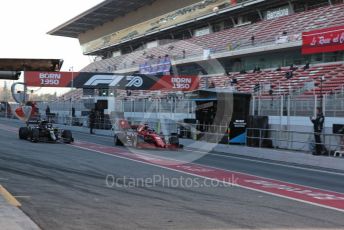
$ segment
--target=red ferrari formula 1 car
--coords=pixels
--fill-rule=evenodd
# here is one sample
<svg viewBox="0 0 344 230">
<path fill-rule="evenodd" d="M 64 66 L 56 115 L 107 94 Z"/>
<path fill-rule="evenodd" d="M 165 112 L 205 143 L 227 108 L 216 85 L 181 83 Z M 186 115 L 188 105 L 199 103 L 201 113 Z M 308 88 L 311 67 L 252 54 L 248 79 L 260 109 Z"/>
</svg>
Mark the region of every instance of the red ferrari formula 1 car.
<svg viewBox="0 0 344 230">
<path fill-rule="evenodd" d="M 118 120 L 115 124 L 113 128 L 114 136 L 114 144 L 118 146 L 126 146 L 139 148 L 162 149 L 173 149 L 171 150 L 182 148 L 182 145 L 179 144 L 179 139 L 177 134 L 171 134 L 167 139 L 163 136 L 158 134 L 151 128 L 147 125 L 130 125 L 127 120 L 121 119 L 123 120 Z"/>
</svg>

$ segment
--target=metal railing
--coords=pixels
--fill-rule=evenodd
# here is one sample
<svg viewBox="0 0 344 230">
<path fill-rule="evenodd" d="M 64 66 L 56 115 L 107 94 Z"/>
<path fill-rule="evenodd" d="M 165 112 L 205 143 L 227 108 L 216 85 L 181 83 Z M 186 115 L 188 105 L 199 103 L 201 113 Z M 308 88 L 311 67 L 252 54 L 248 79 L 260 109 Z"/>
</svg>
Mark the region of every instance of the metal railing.
<svg viewBox="0 0 344 230">
<path fill-rule="evenodd" d="M 37 107 L 39 108 L 40 112 L 44 112 L 47 106 L 49 106 L 51 110 L 52 111 L 59 113 L 57 112 L 62 112 L 71 111 L 72 106 L 77 111 L 81 111 L 86 110 L 86 107 L 85 107 L 83 102 L 82 101 L 64 102 L 52 101 L 54 102 L 37 102 Z"/>
<path fill-rule="evenodd" d="M 142 100 L 124 100 L 115 102 L 116 106 L 116 112 L 120 112 L 137 113 L 137 112 L 144 113 L 186 113 L 184 114 L 194 113 L 196 105 L 193 101 L 189 100 L 165 100 L 167 99 L 155 100 L 144 99 Z"/>
<path fill-rule="evenodd" d="M 322 107 L 324 115 L 327 117 L 344 117 L 344 94 L 339 93 L 331 95 L 324 95 L 323 98 L 316 95 L 304 97 L 306 96 L 301 97 L 297 95 L 276 95 L 267 97 L 255 96 L 254 95 L 251 101 L 250 112 L 251 115 L 274 116 L 313 116 L 317 107 Z M 171 117 L 177 114 L 183 114 L 187 118 L 192 118 L 194 115 L 197 108 L 196 104 L 193 100 L 179 99 L 170 100 L 166 99 L 143 99 L 137 100 L 134 99 L 130 100 L 115 100 L 112 105 L 113 111 L 109 111 L 109 113 L 113 112 L 136 113 L 139 115 L 143 113 L 147 115 L 152 114 L 169 114 Z M 77 101 L 72 104 L 69 102 L 42 102 L 38 103 L 38 107 L 41 114 L 45 114 L 45 108 L 49 105 L 51 112 L 61 115 L 67 115 L 71 116 L 71 108 L 73 107 L 78 114 L 89 111 L 82 101 Z"/>
<path fill-rule="evenodd" d="M 315 152 L 315 147 L 317 144 L 325 146 L 328 152 L 333 154 L 337 151 L 344 151 L 344 135 L 339 134 L 335 134 L 323 133 L 319 134 L 321 137 L 322 143 L 316 143 L 314 138 L 315 134 L 314 132 L 305 132 L 284 130 L 270 129 L 247 128 L 247 142 L 249 146 L 262 148 L 265 147 L 281 149 L 285 149 L 298 151 Z"/>
<path fill-rule="evenodd" d="M 209 48 L 210 52 L 209 55 L 209 59 L 212 59 L 214 55 L 218 55 L 241 51 L 243 50 L 252 49 L 269 46 L 281 44 L 290 44 L 301 40 L 301 34 L 294 34 L 292 35 L 288 35 L 288 39 L 282 43 L 278 43 L 276 38 L 274 39 L 269 39 L 257 42 L 256 41 L 253 45 L 251 40 L 247 39 L 246 41 L 230 42 L 220 47 L 214 48 Z M 204 56 L 203 52 L 194 52 L 192 53 L 188 53 L 176 55 L 170 55 L 171 57 L 172 63 L 183 60 L 188 61 L 186 60 L 192 59 L 199 58 Z M 139 68 L 141 63 L 131 62 L 124 62 L 117 66 L 117 70 L 122 70 L 135 68 Z M 166 47 L 166 54 L 170 54 L 169 53 Z M 207 48 L 202 48 L 202 50 L 207 50 Z"/>
<path fill-rule="evenodd" d="M 304 97 L 296 96 L 280 95 L 267 97 L 253 96 L 251 103 L 251 114 L 257 115 L 270 116 L 313 116 L 315 112 L 317 107 L 321 107 L 325 116 L 330 117 L 344 117 L 344 99 L 343 95 L 338 93 L 333 95 L 323 95 L 323 97 L 315 95 Z"/>
</svg>

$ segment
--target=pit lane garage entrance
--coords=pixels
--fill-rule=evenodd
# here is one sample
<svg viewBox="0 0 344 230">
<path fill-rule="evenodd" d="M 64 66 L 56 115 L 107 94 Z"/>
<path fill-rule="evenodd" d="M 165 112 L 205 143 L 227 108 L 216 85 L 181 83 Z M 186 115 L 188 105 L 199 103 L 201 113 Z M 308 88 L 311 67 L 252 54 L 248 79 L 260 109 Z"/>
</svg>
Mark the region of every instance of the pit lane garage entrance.
<svg viewBox="0 0 344 230">
<path fill-rule="evenodd" d="M 216 89 L 207 89 L 205 90 L 201 90 L 195 91 L 187 95 L 188 99 L 195 101 L 196 105 L 196 109 L 195 113 L 196 117 L 197 130 L 201 133 L 223 132 L 223 138 L 218 142 L 226 144 L 246 144 L 246 134 L 247 122 L 249 117 L 251 94 L 234 92 L 228 92 L 228 90 Z M 221 127 L 223 128 L 216 128 Z"/>
</svg>

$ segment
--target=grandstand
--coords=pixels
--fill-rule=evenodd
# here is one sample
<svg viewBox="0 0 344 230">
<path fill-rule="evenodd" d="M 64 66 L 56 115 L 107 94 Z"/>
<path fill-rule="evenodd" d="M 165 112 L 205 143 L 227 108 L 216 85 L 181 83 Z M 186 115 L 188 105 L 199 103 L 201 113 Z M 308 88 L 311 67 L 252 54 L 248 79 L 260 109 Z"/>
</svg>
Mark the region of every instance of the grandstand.
<svg viewBox="0 0 344 230">
<path fill-rule="evenodd" d="M 337 94 L 343 92 L 344 84 L 344 52 L 340 50 L 333 52 L 321 52 L 303 55 L 303 33 L 310 31 L 344 25 L 344 3 L 340 0 L 291 0 L 245 0 L 240 1 L 230 0 L 200 0 L 177 1 L 158 0 L 132 1 L 107 0 L 92 8 L 49 32 L 52 35 L 78 38 L 85 54 L 95 56 L 95 61 L 81 70 L 81 72 L 91 72 L 125 74 L 141 73 L 148 66 L 152 68 L 161 65 L 163 59 L 170 61 L 171 67 L 167 74 L 178 75 L 198 75 L 200 79 L 200 89 L 212 87 L 251 93 L 261 98 L 292 94 L 294 98 L 301 98 Z M 171 97 L 171 92 L 161 90 L 157 91 L 139 90 L 128 92 L 122 89 L 110 89 L 111 93 L 105 93 L 104 97 L 115 96 L 116 100 L 135 99 L 161 99 Z M 68 101 L 72 97 L 76 100 L 82 100 L 82 89 L 61 97 L 60 101 Z M 102 88 L 94 91 L 95 96 L 102 97 Z M 183 98 L 182 92 L 173 92 L 179 98 Z M 214 60 L 216 65 L 210 64 Z"/>
<path fill-rule="evenodd" d="M 288 34 L 288 41 L 293 42 L 301 41 L 301 33 L 309 30 L 334 26 L 339 25 L 344 19 L 343 13 L 344 8 L 343 4 L 332 6 L 326 6 L 270 20 L 263 20 L 256 23 L 234 27 L 217 32 L 180 41 L 176 41 L 157 47 L 136 51 L 116 57 L 98 61 L 91 64 L 84 69 L 86 71 L 98 71 L 103 72 L 114 71 L 114 66 L 116 66 L 116 70 L 121 69 L 130 69 L 127 67 L 133 67 L 137 72 L 139 63 L 144 62 L 145 58 L 152 55 L 156 57 L 170 55 L 173 59 L 177 60 L 182 58 L 182 51 L 185 50 L 186 58 L 195 56 L 202 57 L 204 49 L 210 49 L 214 53 L 224 53 L 237 50 L 244 48 L 251 48 L 251 36 L 254 35 L 255 39 L 255 44 L 260 46 L 266 44 L 271 44 L 278 43 L 277 38 L 284 32 Z M 279 65 L 283 65 L 282 61 Z M 134 69 L 130 68 L 131 72 Z"/>
</svg>

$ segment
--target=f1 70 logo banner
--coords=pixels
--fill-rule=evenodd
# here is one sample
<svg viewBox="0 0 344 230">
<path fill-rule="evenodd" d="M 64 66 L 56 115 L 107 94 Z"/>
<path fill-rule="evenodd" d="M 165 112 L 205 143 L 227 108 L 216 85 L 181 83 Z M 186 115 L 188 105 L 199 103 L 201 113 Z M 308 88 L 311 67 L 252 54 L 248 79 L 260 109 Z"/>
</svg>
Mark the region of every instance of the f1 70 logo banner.
<svg viewBox="0 0 344 230">
<path fill-rule="evenodd" d="M 332 52 L 344 50 L 344 26 L 337 26 L 339 27 L 335 27 L 329 28 L 316 30 L 308 32 L 304 32 L 302 35 L 303 39 L 302 53 L 303 55 L 310 54 L 319 53 Z"/>
<path fill-rule="evenodd" d="M 116 75 L 109 73 L 100 73 L 78 72 L 24 72 L 24 80 L 27 86 L 36 87 L 64 87 L 87 88 L 107 88 L 111 87 L 120 89 L 133 90 L 159 90 L 182 91 L 191 91 L 199 89 L 199 80 L 198 76 L 175 76 L 167 75 L 163 76 L 145 75 L 134 75 L 130 76 L 122 75 Z"/>
<path fill-rule="evenodd" d="M 137 88 L 138 88 L 142 86 L 144 82 L 142 77 L 138 76 L 130 76 L 126 78 L 128 79 L 126 80 L 129 80 L 128 85 L 127 83 L 126 87 L 133 87 L 133 86 Z"/>
</svg>

